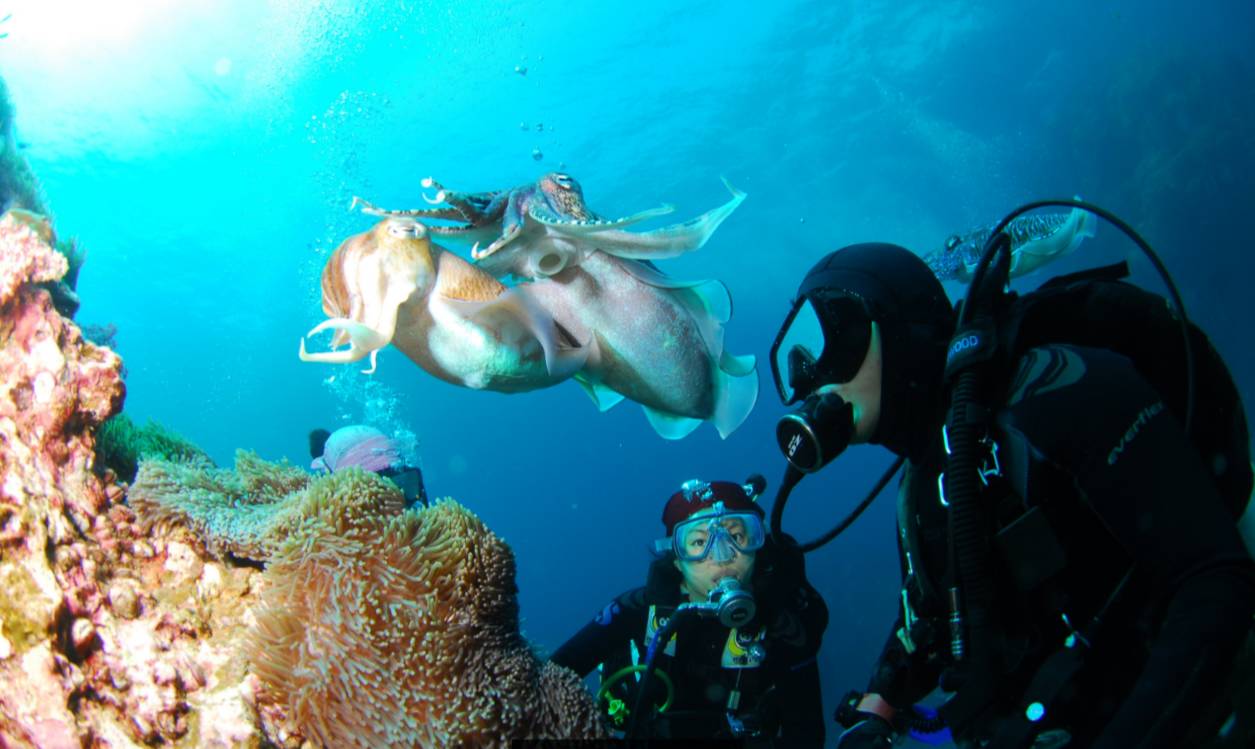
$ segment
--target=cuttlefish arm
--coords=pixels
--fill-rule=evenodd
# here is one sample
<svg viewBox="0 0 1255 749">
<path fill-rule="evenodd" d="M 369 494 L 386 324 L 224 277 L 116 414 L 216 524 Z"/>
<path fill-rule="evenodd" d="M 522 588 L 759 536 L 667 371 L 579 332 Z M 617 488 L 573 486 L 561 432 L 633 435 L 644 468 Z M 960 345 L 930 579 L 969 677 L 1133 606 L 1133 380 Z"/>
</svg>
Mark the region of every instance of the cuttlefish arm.
<svg viewBox="0 0 1255 749">
<path fill-rule="evenodd" d="M 386 346 L 390 340 L 368 326 L 348 318 L 333 318 L 324 321 L 310 330 L 300 341 L 299 360 L 307 362 L 342 364 L 358 361 L 368 355 L 370 356 L 370 367 L 362 372 L 368 374 L 375 372 L 377 364 L 377 351 Z M 347 332 L 351 341 L 349 349 L 333 351 L 310 353 L 306 350 L 305 339 L 328 329 Z"/>
<path fill-rule="evenodd" d="M 471 250 L 474 260 L 485 260 L 524 234 L 531 236 L 540 234 L 568 239 L 578 238 L 585 233 L 610 231 L 623 228 L 647 219 L 667 214 L 674 210 L 674 206 L 666 205 L 618 219 L 607 219 L 600 216 L 588 207 L 580 183 L 568 174 L 556 172 L 544 175 L 533 185 L 513 189 L 510 204 L 503 217 L 503 236 L 481 251 L 477 246 Z"/>
<path fill-rule="evenodd" d="M 347 239 L 333 254 L 324 269 L 322 281 L 324 310 L 330 317 L 310 330 L 301 340 L 298 354 L 301 361 L 328 363 L 349 363 L 371 356 L 371 366 L 366 373 L 375 371 L 378 350 L 388 345 L 395 334 L 399 308 L 423 286 L 429 284 L 434 272 L 426 226 L 411 220 L 388 219 L 369 232 Z M 349 343 L 349 349 L 312 353 L 307 351 L 304 338 L 334 329 L 333 347 Z"/>
<path fill-rule="evenodd" d="M 532 187 L 519 188 L 511 191 L 502 218 L 502 234 L 487 247 L 481 250 L 477 245 L 472 248 L 471 253 L 472 258 L 478 260 L 488 257 L 500 250 L 518 237 L 524 228 L 524 219 L 527 213 L 526 202 L 531 199 Z"/>
<path fill-rule="evenodd" d="M 422 195 L 424 201 L 436 207 L 431 208 L 398 210 L 381 208 L 355 195 L 349 209 L 360 207 L 363 213 L 386 218 L 436 219 L 465 223 L 450 225 L 427 224 L 427 230 L 433 235 L 461 235 L 481 230 L 500 221 L 512 192 L 507 190 L 477 193 L 462 193 L 448 190 L 428 176 L 421 183 L 424 188 L 437 190 L 434 196 Z"/>
<path fill-rule="evenodd" d="M 686 222 L 646 232 L 634 232 L 624 231 L 618 227 L 588 223 L 553 221 L 544 223 L 558 233 L 574 237 L 581 237 L 584 241 L 609 254 L 628 259 L 653 260 L 670 258 L 702 247 L 724 220 L 730 216 L 746 197 L 745 193 L 737 189 L 724 179 L 724 184 L 734 196 L 726 203 Z M 663 211 L 656 209 L 631 216 L 628 224 L 657 215 Z"/>
</svg>

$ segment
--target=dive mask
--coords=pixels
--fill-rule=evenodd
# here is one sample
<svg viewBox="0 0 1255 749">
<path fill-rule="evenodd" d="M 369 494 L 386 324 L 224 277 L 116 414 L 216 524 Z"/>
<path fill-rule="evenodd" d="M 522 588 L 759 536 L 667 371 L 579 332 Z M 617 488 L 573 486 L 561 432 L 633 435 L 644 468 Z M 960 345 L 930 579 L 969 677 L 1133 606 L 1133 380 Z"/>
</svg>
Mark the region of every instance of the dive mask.
<svg viewBox="0 0 1255 749">
<path fill-rule="evenodd" d="M 717 502 L 709 508 L 688 519 L 677 523 L 669 539 L 660 539 L 657 545 L 663 551 L 668 545 L 678 560 L 694 562 L 709 559 L 719 563 L 731 561 L 738 553 L 750 553 L 762 547 L 765 539 L 765 529 L 761 517 L 756 511 L 728 510 L 722 502 Z"/>
<path fill-rule="evenodd" d="M 806 398 L 824 384 L 839 384 L 851 381 L 861 368 L 870 344 L 872 318 L 863 299 L 845 293 L 825 298 L 817 294 L 803 295 L 796 300 L 771 348 L 770 357 L 773 378 L 782 403 L 788 405 Z"/>
</svg>

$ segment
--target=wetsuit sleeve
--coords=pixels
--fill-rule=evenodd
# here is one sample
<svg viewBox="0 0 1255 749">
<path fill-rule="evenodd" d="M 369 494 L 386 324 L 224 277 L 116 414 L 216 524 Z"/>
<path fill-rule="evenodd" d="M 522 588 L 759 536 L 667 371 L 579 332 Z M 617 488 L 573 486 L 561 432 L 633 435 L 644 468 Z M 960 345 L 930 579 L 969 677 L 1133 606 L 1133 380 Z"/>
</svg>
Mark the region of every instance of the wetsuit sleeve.
<svg viewBox="0 0 1255 749">
<path fill-rule="evenodd" d="M 581 678 L 586 676 L 615 653 L 628 648 L 631 640 L 638 636 L 643 637 L 648 608 L 643 603 L 643 588 L 621 595 L 609 604 L 582 628 L 555 651 L 550 659 L 555 663 L 575 671 Z"/>
<path fill-rule="evenodd" d="M 1199 456 L 1156 391 L 1136 371 L 1128 360 L 1111 352 L 1052 345 L 1028 352 L 1010 397 L 1007 423 L 1043 458 L 1071 475 L 1084 500 L 1133 560 L 1136 575 L 1158 592 L 1163 618 L 1140 677 L 1094 744 L 1096 748 L 1177 746 L 1202 708 L 1217 696 L 1255 614 L 1255 566 L 1244 547 L 1233 520 Z"/>
</svg>

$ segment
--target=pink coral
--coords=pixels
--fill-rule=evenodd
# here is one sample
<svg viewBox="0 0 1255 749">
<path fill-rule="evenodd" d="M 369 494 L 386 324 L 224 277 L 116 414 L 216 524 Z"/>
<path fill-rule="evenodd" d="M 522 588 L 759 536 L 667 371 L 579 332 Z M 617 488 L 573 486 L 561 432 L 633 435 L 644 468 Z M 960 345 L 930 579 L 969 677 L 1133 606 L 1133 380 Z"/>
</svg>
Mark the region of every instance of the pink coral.
<svg viewBox="0 0 1255 749">
<path fill-rule="evenodd" d="M 0 222 L 0 305 L 7 304 L 21 286 L 58 280 L 68 272 L 68 263 L 65 257 L 52 248 L 54 241 L 50 222 L 44 217 L 21 210 L 13 210 L 5 214 Z"/>
<path fill-rule="evenodd" d="M 195 604 L 206 566 L 179 569 L 170 562 L 195 542 L 182 532 L 145 537 L 112 477 L 93 474 L 95 430 L 122 405 L 124 390 L 117 353 L 85 341 L 76 325 L 55 312 L 48 292 L 34 285 L 65 273 L 65 259 L 50 246 L 41 221 L 10 212 L 0 219 L 0 743 L 6 747 L 118 746 L 176 740 L 193 734 L 197 727 L 189 718 L 203 693 L 228 696 L 199 711 L 209 725 L 231 725 L 224 716 L 244 715 L 246 726 L 259 738 L 242 690 L 244 672 L 230 623 L 244 619 L 239 588 L 255 570 L 227 573 L 217 586 L 236 594 Z M 213 627 L 225 633 L 216 643 L 207 636 Z"/>
</svg>

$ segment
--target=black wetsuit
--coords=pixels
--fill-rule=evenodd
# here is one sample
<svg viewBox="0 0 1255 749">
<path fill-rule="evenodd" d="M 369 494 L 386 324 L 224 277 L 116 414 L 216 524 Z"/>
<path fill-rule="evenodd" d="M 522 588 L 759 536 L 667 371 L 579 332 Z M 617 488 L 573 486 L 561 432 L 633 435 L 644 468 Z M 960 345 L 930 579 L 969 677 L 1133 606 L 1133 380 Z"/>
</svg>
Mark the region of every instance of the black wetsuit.
<svg viewBox="0 0 1255 749">
<path fill-rule="evenodd" d="M 727 711 L 728 699 L 733 690 L 740 691 L 739 708 L 733 713 L 748 725 L 757 725 L 765 738 L 744 741 L 749 746 L 823 747 L 825 726 L 816 657 L 828 619 L 827 605 L 804 578 L 800 552 L 782 553 L 771 541 L 758 552 L 752 586 L 758 608 L 756 618 L 738 631 L 744 642 L 752 639 L 765 623 L 766 631 L 760 642 L 766 657 L 757 668 L 725 668 L 722 663 L 730 632 L 715 619 L 686 616 L 677 626 L 674 656 L 665 654 L 660 644 L 656 667 L 670 677 L 676 689 L 672 706 L 665 712 L 638 727 L 638 735 L 670 739 L 731 739 Z M 670 559 L 662 559 L 652 564 L 647 585 L 621 595 L 555 652 L 551 660 L 584 676 L 603 663 L 603 679 L 612 676 L 619 668 L 631 664 L 631 643 L 635 643 L 640 663 L 644 663 L 649 644 L 645 639 L 650 606 L 665 616 L 681 603 L 681 576 Z M 653 677 L 649 695 L 660 705 L 666 694 L 660 678 Z M 635 679 L 629 675 L 621 684 L 634 687 L 620 695 L 629 708 L 635 699 Z"/>
<path fill-rule="evenodd" d="M 1161 396 L 1135 371 L 1130 360 L 1105 350 L 1054 345 L 1028 351 L 994 419 L 1003 476 L 982 497 L 982 505 L 1004 528 L 1029 508 L 1041 508 L 1063 554 L 1053 573 L 1029 585 L 1012 575 L 1015 548 L 991 554 L 997 669 L 993 701 L 970 739 L 993 735 L 1000 719 L 1022 713 L 1024 689 L 1040 664 L 1060 647 L 1069 632 L 1061 615 L 1079 627 L 1100 611 L 1128 570 L 1133 571 L 1123 592 L 1113 600 L 1081 669 L 1042 723 L 1071 733 L 1070 748 L 1176 747 L 1224 686 L 1232 661 L 1250 630 L 1255 609 L 1255 568 L 1209 473 Z M 937 687 L 950 663 L 945 592 L 949 585 L 947 511 L 939 502 L 940 445 L 930 455 L 910 463 L 899 494 L 899 523 L 906 591 L 918 618 L 911 654 L 897 633 L 904 620 L 902 609 L 868 689 L 900 708 L 913 704 Z"/>
<path fill-rule="evenodd" d="M 379 475 L 389 479 L 402 490 L 405 500 L 405 505 L 407 509 L 413 508 L 420 504 L 424 507 L 428 507 L 430 503 L 425 487 L 421 468 L 405 465 L 389 466 L 389 467 L 379 471 Z"/>
</svg>

